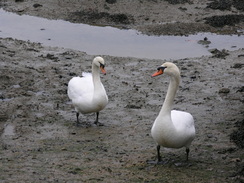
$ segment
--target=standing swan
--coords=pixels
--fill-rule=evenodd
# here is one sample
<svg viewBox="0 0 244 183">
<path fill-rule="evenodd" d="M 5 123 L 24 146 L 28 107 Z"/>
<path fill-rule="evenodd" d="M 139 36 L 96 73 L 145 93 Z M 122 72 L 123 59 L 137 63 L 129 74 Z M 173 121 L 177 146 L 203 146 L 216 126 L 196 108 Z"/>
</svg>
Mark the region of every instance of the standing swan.
<svg viewBox="0 0 244 183">
<path fill-rule="evenodd" d="M 194 120 L 191 114 L 186 112 L 180 111 L 172 110 L 173 101 L 177 92 L 180 80 L 180 72 L 178 68 L 174 63 L 167 62 L 157 68 L 157 72 L 152 75 L 152 77 L 160 75 L 164 73 L 170 76 L 170 82 L 166 97 L 162 107 L 152 127 L 151 132 L 153 138 L 157 144 L 157 150 L 158 162 L 162 161 L 161 160 L 160 151 L 160 146 L 171 148 L 177 148 L 186 147 L 186 152 L 187 156 L 186 158 L 188 161 L 189 151 L 189 147 L 195 136 Z"/>
<path fill-rule="evenodd" d="M 82 77 L 74 77 L 69 81 L 68 86 L 68 96 L 71 100 L 74 107 L 75 107 L 77 119 L 77 126 L 79 123 L 79 113 L 85 114 L 89 113 L 96 112 L 96 119 L 95 124 L 97 125 L 101 123 L 98 123 L 99 111 L 100 111 L 105 108 L 108 102 L 108 98 L 106 92 L 102 83 L 101 84 L 100 75 L 100 69 L 103 74 L 107 74 L 104 68 L 105 66 L 105 62 L 103 58 L 101 57 L 95 57 L 92 63 L 92 74 L 90 73 L 82 73 Z"/>
</svg>

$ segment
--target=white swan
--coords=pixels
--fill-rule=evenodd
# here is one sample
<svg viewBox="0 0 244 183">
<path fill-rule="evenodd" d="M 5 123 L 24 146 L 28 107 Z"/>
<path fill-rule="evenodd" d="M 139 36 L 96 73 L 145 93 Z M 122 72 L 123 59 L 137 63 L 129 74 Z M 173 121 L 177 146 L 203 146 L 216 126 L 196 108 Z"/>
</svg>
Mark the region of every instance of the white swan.
<svg viewBox="0 0 244 183">
<path fill-rule="evenodd" d="M 101 84 L 100 75 L 100 69 L 103 74 L 107 74 L 104 68 L 105 66 L 105 62 L 103 58 L 101 57 L 95 57 L 92 63 L 92 74 L 90 73 L 82 73 L 82 77 L 74 77 L 69 81 L 68 86 L 68 96 L 71 100 L 74 107 L 75 107 L 77 119 L 77 126 L 79 123 L 79 113 L 85 114 L 95 112 L 97 113 L 95 124 L 99 125 L 98 121 L 99 111 L 100 111 L 105 108 L 108 102 L 108 98 L 106 92 L 102 83 Z"/>
<path fill-rule="evenodd" d="M 172 110 L 173 101 L 177 92 L 180 80 L 180 72 L 178 68 L 174 63 L 166 62 L 157 69 L 158 71 L 151 76 L 155 77 L 164 73 L 170 76 L 170 82 L 166 97 L 162 107 L 152 127 L 151 132 L 153 138 L 157 144 L 157 150 L 158 162 L 162 161 L 161 160 L 160 151 L 160 146 L 171 148 L 177 148 L 186 147 L 187 159 L 188 161 L 189 151 L 189 147 L 195 136 L 194 120 L 191 114 L 186 112 L 180 111 Z"/>
</svg>

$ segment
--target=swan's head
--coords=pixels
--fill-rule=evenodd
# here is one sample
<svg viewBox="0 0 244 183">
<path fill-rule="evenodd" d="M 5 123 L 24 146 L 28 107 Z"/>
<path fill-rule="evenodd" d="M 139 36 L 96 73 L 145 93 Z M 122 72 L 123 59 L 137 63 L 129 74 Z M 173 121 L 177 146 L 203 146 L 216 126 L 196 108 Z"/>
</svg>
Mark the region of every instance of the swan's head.
<svg viewBox="0 0 244 183">
<path fill-rule="evenodd" d="M 101 68 L 100 69 L 103 74 L 106 74 L 105 67 L 105 62 L 103 58 L 101 57 L 95 57 L 93 61 L 93 65 L 99 67 L 97 68 Z"/>
<path fill-rule="evenodd" d="M 157 72 L 156 72 L 151 76 L 154 77 L 165 73 L 166 74 L 172 76 L 180 76 L 180 71 L 178 67 L 173 63 L 169 62 L 165 62 L 165 63 L 161 65 L 161 66 L 157 68 Z"/>
</svg>

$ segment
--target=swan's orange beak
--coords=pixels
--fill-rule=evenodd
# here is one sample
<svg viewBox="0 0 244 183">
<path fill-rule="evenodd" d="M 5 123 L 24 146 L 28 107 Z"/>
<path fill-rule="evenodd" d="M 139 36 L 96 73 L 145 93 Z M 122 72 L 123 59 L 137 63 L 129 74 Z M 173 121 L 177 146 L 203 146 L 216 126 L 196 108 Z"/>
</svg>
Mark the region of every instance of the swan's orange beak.
<svg viewBox="0 0 244 183">
<path fill-rule="evenodd" d="M 153 77 L 163 74 L 163 70 L 161 69 L 160 69 L 151 76 Z"/>
<path fill-rule="evenodd" d="M 102 66 L 100 66 L 100 69 L 103 74 L 106 75 L 106 71 L 104 67 Z"/>
</svg>

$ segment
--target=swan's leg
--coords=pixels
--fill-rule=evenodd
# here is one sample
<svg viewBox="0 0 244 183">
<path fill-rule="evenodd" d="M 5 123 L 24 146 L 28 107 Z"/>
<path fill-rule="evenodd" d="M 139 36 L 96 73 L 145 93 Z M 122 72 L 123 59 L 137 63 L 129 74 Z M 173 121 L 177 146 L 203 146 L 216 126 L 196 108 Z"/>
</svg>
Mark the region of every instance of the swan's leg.
<svg viewBox="0 0 244 183">
<path fill-rule="evenodd" d="M 99 113 L 98 111 L 97 114 L 96 125 L 98 123 L 98 119 Z"/>
<path fill-rule="evenodd" d="M 186 155 L 187 155 L 186 159 L 188 162 L 188 159 L 190 150 L 187 146 L 186 151 Z"/>
<path fill-rule="evenodd" d="M 164 164 L 164 161 L 163 163 L 160 155 L 160 145 L 157 145 L 157 159 L 159 159 L 155 161 L 153 160 L 146 161 L 150 164 Z"/>
<path fill-rule="evenodd" d="M 98 125 L 98 122 L 99 112 L 96 112 L 96 119 L 94 123 L 94 124 Z"/>
<path fill-rule="evenodd" d="M 99 116 L 99 112 L 96 112 L 96 119 L 94 123 L 98 126 L 103 126 L 103 124 L 99 122 L 98 123 Z"/>
<path fill-rule="evenodd" d="M 157 145 L 157 152 L 158 162 L 161 162 L 162 160 L 160 154 L 160 145 Z"/>
<path fill-rule="evenodd" d="M 98 111 L 96 114 L 96 119 L 95 124 L 97 124 L 98 123 L 99 113 Z"/>
<path fill-rule="evenodd" d="M 77 121 L 77 125 L 79 125 L 79 112 L 76 112 Z"/>
</svg>

